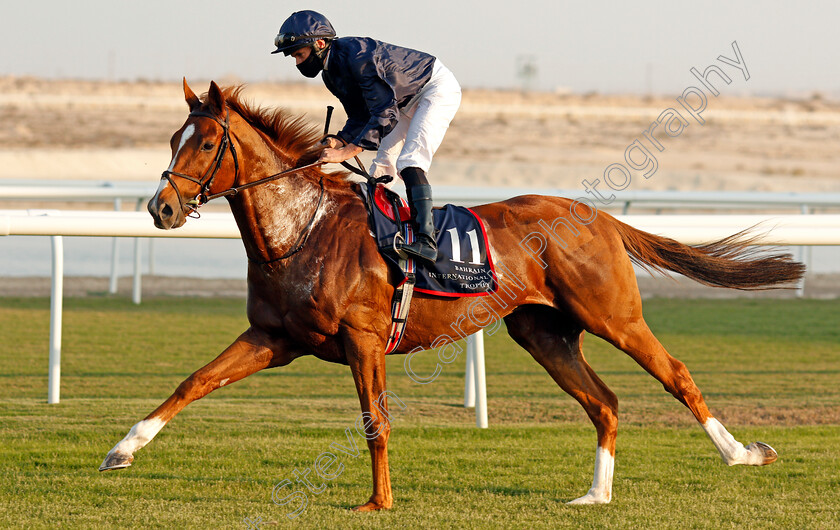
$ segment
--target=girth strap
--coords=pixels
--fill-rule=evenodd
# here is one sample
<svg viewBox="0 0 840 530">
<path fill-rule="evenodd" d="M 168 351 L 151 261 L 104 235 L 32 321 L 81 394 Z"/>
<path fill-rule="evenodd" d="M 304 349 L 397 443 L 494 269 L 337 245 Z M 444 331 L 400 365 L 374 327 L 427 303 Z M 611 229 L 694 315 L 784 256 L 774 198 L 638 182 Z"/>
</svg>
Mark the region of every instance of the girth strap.
<svg viewBox="0 0 840 530">
<path fill-rule="evenodd" d="M 395 289 L 392 299 L 392 323 L 388 339 L 385 350 L 386 355 L 396 350 L 403 338 L 416 280 L 415 269 L 415 260 L 402 258 L 399 261 L 399 266 L 405 277 L 405 281 Z M 409 223 L 405 223 L 403 237 L 409 242 L 413 241 L 414 237 L 411 227 Z"/>
</svg>

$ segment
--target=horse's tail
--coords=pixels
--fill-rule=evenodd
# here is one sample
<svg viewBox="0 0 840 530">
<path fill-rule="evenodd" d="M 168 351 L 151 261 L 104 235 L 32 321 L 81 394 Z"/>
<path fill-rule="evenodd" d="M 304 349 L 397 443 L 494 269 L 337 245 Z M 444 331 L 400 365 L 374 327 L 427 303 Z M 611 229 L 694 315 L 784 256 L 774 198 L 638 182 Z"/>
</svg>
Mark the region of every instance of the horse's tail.
<svg viewBox="0 0 840 530">
<path fill-rule="evenodd" d="M 758 250 L 754 245 L 759 236 L 750 236 L 751 228 L 718 241 L 696 246 L 688 246 L 669 238 L 649 234 L 616 220 L 616 228 L 632 261 L 648 271 L 654 270 L 664 273 L 671 270 L 706 285 L 746 290 L 764 288 L 776 288 L 801 279 L 805 271 L 805 265 L 792 259 L 791 254 L 775 253 Z"/>
</svg>

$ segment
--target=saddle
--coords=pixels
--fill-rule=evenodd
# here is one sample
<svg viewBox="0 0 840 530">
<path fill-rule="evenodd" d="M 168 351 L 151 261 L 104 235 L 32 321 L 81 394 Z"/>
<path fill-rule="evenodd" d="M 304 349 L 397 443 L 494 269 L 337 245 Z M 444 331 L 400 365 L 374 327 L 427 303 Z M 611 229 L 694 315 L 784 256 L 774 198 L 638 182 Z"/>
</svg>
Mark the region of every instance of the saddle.
<svg viewBox="0 0 840 530">
<path fill-rule="evenodd" d="M 449 204 L 433 210 L 433 215 L 439 252 L 437 261 L 433 264 L 423 262 L 417 263 L 399 250 L 400 242 L 412 243 L 414 236 L 410 208 L 404 199 L 383 185 L 393 180 L 390 176 L 375 179 L 369 178 L 367 183 L 361 183 L 359 191 L 366 205 L 370 227 L 379 249 L 386 261 L 399 276 L 392 302 L 392 327 L 386 351 L 390 353 L 399 345 L 405 325 L 411 299 L 414 291 L 442 297 L 458 297 L 483 296 L 495 292 L 498 287 L 485 229 L 479 217 L 470 209 Z"/>
</svg>

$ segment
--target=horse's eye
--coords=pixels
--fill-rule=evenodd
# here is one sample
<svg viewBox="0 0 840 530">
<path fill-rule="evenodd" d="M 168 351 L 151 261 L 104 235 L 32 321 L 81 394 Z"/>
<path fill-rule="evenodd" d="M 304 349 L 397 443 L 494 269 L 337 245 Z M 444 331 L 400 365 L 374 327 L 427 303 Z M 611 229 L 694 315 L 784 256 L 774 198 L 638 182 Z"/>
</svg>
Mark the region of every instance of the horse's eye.
<svg viewBox="0 0 840 530">
<path fill-rule="evenodd" d="M 213 149 L 214 145 L 213 143 L 208 142 L 203 144 L 202 149 L 204 151 L 209 151 Z"/>
</svg>

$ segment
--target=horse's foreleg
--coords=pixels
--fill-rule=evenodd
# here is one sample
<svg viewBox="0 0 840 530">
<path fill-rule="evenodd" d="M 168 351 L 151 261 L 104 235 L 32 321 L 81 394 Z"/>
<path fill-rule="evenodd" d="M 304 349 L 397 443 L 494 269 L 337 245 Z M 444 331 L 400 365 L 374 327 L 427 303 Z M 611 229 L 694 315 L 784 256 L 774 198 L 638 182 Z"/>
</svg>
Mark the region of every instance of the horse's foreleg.
<svg viewBox="0 0 840 530">
<path fill-rule="evenodd" d="M 373 492 L 368 502 L 353 508 L 354 511 L 368 511 L 392 508 L 393 503 L 387 451 L 387 444 L 391 428 L 387 414 L 385 359 L 382 351 L 383 345 L 377 340 L 369 340 L 364 344 L 354 341 L 346 346 L 348 360 L 360 400 L 363 423 L 371 459 L 373 478 Z"/>
<path fill-rule="evenodd" d="M 598 439 L 597 443 L 594 476 L 591 488 L 585 495 L 570 502 L 570 504 L 602 504 L 611 502 L 616 437 L 618 400 L 616 396 L 596 374 L 584 358 L 581 347 L 582 331 L 580 327 L 563 322 L 559 312 L 553 309 L 535 306 L 520 309 L 505 318 L 510 335 L 542 365 L 560 387 L 580 403 L 596 428 Z"/>
<path fill-rule="evenodd" d="M 216 389 L 237 381 L 265 368 L 288 364 L 295 356 L 281 338 L 272 337 L 251 327 L 215 359 L 184 380 L 167 400 L 144 419 L 133 426 L 130 431 L 108 454 L 99 469 L 101 471 L 119 469 L 130 466 L 135 452 L 150 442 L 163 427 L 188 404 L 203 397 Z"/>
</svg>

